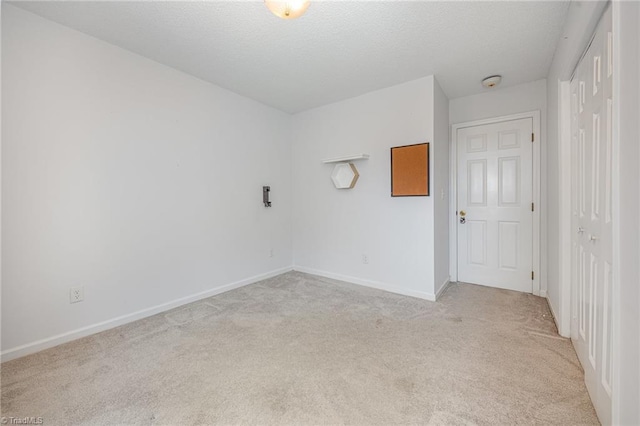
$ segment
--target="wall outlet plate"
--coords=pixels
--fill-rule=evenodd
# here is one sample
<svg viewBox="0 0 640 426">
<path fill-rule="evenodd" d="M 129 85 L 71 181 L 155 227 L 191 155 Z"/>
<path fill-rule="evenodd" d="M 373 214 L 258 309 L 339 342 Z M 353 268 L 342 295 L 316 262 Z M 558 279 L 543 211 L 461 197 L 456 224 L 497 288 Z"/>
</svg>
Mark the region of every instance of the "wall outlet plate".
<svg viewBox="0 0 640 426">
<path fill-rule="evenodd" d="M 69 294 L 70 298 L 70 303 L 76 303 L 80 302 L 84 300 L 84 289 L 83 285 L 78 287 L 72 287 Z"/>
</svg>

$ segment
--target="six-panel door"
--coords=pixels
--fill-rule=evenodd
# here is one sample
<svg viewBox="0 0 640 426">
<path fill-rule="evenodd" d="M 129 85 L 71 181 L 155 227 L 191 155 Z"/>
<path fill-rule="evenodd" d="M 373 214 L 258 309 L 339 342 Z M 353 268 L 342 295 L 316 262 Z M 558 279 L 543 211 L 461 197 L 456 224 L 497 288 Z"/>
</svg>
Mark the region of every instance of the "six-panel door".
<svg viewBox="0 0 640 426">
<path fill-rule="evenodd" d="M 532 293 L 532 252 L 533 248 L 532 233 L 532 191 L 533 187 L 532 168 L 532 118 L 526 118 L 458 129 L 457 134 L 458 277 L 459 281 Z"/>
<path fill-rule="evenodd" d="M 571 84 L 572 172 L 572 312 L 571 335 L 578 357 L 584 369 L 586 385 L 601 422 L 608 425 L 611 421 L 611 404 L 613 359 L 612 354 L 612 273 L 612 165 L 613 151 L 612 128 L 612 60 L 613 42 L 611 28 L 611 13 L 610 7 L 601 20 L 590 47 L 578 66 Z"/>
</svg>

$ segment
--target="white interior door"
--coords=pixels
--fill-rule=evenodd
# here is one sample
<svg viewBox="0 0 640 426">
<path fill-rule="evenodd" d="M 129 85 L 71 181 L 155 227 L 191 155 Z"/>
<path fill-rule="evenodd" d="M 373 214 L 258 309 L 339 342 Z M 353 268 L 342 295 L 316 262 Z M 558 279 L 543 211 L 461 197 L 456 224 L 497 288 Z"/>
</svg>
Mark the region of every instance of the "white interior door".
<svg viewBox="0 0 640 426">
<path fill-rule="evenodd" d="M 579 359 L 584 369 L 586 385 L 601 422 L 605 424 L 611 424 L 612 360 L 612 179 L 612 48 L 611 13 L 609 8 L 599 24 L 589 49 L 579 64 L 571 84 L 572 158 L 572 266 L 572 309 L 571 336 Z"/>
<path fill-rule="evenodd" d="M 531 118 L 520 119 L 457 129 L 457 136 L 457 249 L 458 281 L 532 293 L 533 235 L 533 154 L 532 144 L 533 122 Z"/>
</svg>

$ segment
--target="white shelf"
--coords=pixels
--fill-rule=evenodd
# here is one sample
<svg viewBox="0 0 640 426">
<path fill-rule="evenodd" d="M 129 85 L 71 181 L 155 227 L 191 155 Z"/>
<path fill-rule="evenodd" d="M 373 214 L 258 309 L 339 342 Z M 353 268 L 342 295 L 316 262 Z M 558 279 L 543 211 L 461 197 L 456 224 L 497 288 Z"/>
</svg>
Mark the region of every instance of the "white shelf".
<svg viewBox="0 0 640 426">
<path fill-rule="evenodd" d="M 364 159 L 364 160 L 369 159 L 369 154 L 358 154 L 350 156 L 336 158 L 328 159 L 323 160 L 323 163 L 327 164 L 328 163 L 336 163 L 345 162 Z"/>
</svg>

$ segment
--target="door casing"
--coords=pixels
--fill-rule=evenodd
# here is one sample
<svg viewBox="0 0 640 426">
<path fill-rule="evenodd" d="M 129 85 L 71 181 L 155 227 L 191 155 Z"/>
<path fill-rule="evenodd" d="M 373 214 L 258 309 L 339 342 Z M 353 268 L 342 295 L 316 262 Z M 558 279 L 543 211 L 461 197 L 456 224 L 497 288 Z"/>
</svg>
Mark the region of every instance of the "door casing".
<svg viewBox="0 0 640 426">
<path fill-rule="evenodd" d="M 533 214 L 533 263 L 534 275 L 532 289 L 532 295 L 546 297 L 546 274 L 541 261 L 540 250 L 541 244 L 542 230 L 546 229 L 546 225 L 543 221 L 546 206 L 541 203 L 541 145 L 544 140 L 540 127 L 540 110 L 455 124 L 451 128 L 450 163 L 451 174 L 450 179 L 450 219 L 449 223 L 450 229 L 450 275 L 452 281 L 458 281 L 457 266 L 458 239 L 457 230 L 457 133 L 459 129 L 526 118 L 532 118 L 533 130 L 535 136 L 533 144 L 533 200 L 535 207 Z"/>
</svg>

